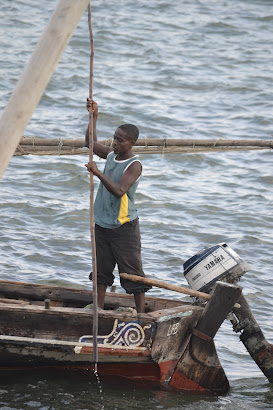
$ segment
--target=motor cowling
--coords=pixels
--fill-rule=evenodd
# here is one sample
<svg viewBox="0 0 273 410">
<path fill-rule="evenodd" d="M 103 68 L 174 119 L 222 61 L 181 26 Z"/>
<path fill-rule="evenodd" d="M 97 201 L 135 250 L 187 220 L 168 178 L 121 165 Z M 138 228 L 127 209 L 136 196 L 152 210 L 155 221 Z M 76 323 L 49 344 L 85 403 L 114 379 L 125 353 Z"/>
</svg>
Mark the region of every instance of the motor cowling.
<svg viewBox="0 0 273 410">
<path fill-rule="evenodd" d="M 186 261 L 183 265 L 184 271 L 184 275 L 190 287 L 195 290 L 209 292 L 214 284 L 217 280 L 233 284 L 236 284 L 245 273 L 250 270 L 249 265 L 240 258 L 237 253 L 230 248 L 226 243 L 222 243 L 203 249 Z"/>
</svg>

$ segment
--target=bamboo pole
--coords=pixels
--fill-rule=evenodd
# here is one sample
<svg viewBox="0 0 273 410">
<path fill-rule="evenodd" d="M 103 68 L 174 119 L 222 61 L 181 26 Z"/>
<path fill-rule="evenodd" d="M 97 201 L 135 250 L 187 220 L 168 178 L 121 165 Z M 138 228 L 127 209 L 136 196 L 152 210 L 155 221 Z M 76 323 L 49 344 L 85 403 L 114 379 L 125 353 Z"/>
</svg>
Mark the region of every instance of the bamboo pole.
<svg viewBox="0 0 273 410">
<path fill-rule="evenodd" d="M 191 289 L 176 285 L 173 285 L 165 282 L 147 278 L 135 275 L 130 275 L 126 273 L 120 273 L 121 278 L 130 280 L 134 282 L 146 284 L 157 287 L 162 288 L 180 293 L 182 293 L 190 296 L 207 300 L 210 300 L 212 296 L 209 294 Z M 240 305 L 236 303 L 233 307 L 240 308 Z"/>
<path fill-rule="evenodd" d="M 214 148 L 219 147 L 250 147 L 273 148 L 273 140 L 266 140 L 260 139 L 256 140 L 242 139 L 238 140 L 212 139 L 207 140 L 197 139 L 174 139 L 170 138 L 168 139 L 148 138 L 150 139 L 139 138 L 134 146 L 141 147 L 182 147 L 210 147 Z M 21 146 L 27 145 L 38 146 L 57 146 L 61 144 L 62 146 L 85 147 L 85 140 L 82 138 L 65 138 L 67 139 L 59 138 L 48 138 L 26 137 L 22 137 L 20 141 Z M 110 145 L 112 141 L 106 140 L 101 140 L 100 142 L 105 145 Z"/>
<path fill-rule="evenodd" d="M 171 139 L 173 138 L 165 139 L 160 139 L 154 138 L 145 140 L 141 139 L 136 142 L 136 146 L 141 145 L 166 146 L 164 147 L 173 146 L 181 146 L 194 147 L 198 146 L 207 147 L 228 147 L 226 146 L 237 147 L 249 146 L 256 147 L 264 147 L 273 148 L 273 140 L 254 140 L 244 139 L 236 140 L 214 139 L 203 140 L 201 139 Z"/>
<path fill-rule="evenodd" d="M 32 55 L 12 94 L 10 99 L 0 118 L 0 178 L 1 178 L 9 162 L 39 101 L 53 73 L 58 62 L 70 39 L 75 28 L 88 4 L 89 0 L 60 0 Z"/>
<path fill-rule="evenodd" d="M 96 253 L 95 232 L 94 209 L 94 177 L 92 172 L 90 172 L 90 228 L 91 238 L 92 260 L 92 270 L 93 292 L 93 361 L 95 365 L 95 372 L 97 372 L 98 354 L 98 345 L 97 341 L 98 331 L 98 304 L 97 281 L 97 270 Z M 91 50 L 90 61 L 90 69 L 89 92 L 89 98 L 93 100 L 93 67 L 94 45 L 92 28 L 91 21 L 91 2 L 88 5 L 88 20 L 90 39 Z M 93 114 L 92 109 L 89 112 L 89 162 L 93 162 Z"/>
<path fill-rule="evenodd" d="M 217 152 L 217 153 L 230 152 L 237 152 L 255 150 L 265 150 L 269 148 L 253 147 L 220 147 L 216 148 L 210 147 L 197 147 L 193 148 L 189 147 L 175 147 L 168 147 L 163 150 L 162 147 L 134 147 L 133 150 L 134 154 L 142 154 L 147 155 L 158 154 L 162 155 L 169 154 L 197 154 Z M 19 148 L 15 151 L 14 156 L 33 155 L 53 155 L 57 156 L 66 155 L 89 155 L 89 148 L 76 148 L 69 146 L 62 146 L 61 148 L 49 146 L 40 146 L 36 147 L 30 146 L 24 146 Z"/>
</svg>

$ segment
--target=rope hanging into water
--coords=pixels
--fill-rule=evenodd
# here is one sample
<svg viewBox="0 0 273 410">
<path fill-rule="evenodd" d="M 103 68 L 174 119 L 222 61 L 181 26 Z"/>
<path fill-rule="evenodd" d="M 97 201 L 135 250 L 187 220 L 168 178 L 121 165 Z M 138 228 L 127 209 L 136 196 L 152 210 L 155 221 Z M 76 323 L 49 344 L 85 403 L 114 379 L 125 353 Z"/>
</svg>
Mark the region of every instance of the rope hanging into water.
<svg viewBox="0 0 273 410">
<path fill-rule="evenodd" d="M 91 171 L 90 176 L 90 229 L 91 237 L 92 259 L 92 269 L 93 291 L 93 360 L 95 368 L 95 372 L 97 372 L 98 354 L 98 345 L 97 341 L 98 331 L 98 306 L 97 283 L 97 269 L 96 254 L 95 233 L 94 210 L 94 181 L 93 174 Z M 88 8 L 88 22 L 90 38 L 91 53 L 90 58 L 90 68 L 89 91 L 89 98 L 93 100 L 93 67 L 94 45 L 92 28 L 91 21 L 91 3 L 89 3 Z M 93 161 L 93 113 L 91 109 L 89 112 L 89 162 Z"/>
</svg>

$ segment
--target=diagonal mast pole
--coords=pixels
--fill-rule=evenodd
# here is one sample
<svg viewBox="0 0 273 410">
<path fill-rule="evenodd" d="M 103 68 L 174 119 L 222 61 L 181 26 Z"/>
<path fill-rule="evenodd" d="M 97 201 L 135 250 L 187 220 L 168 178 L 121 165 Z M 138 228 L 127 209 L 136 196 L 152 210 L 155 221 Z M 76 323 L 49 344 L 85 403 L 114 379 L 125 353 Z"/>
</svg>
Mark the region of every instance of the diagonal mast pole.
<svg viewBox="0 0 273 410">
<path fill-rule="evenodd" d="M 90 227 L 91 237 L 92 259 L 92 268 L 93 290 L 93 361 L 95 365 L 95 372 L 97 371 L 98 355 L 98 346 L 97 342 L 98 328 L 98 306 L 97 283 L 97 269 L 96 254 L 95 233 L 94 210 L 94 177 L 92 171 L 90 174 Z M 93 97 L 93 67 L 94 45 L 92 28 L 91 21 L 91 5 L 89 2 L 88 9 L 88 22 L 89 28 L 91 49 L 90 62 L 90 69 L 89 92 L 89 97 L 92 101 Z M 89 112 L 89 162 L 93 161 L 93 114 L 92 109 Z"/>
<path fill-rule="evenodd" d="M 7 104 L 0 117 L 0 178 L 2 177 L 31 117 L 33 112 L 38 104 L 57 65 L 83 13 L 86 9 L 89 0 L 59 0 L 57 6 L 42 34 Z"/>
</svg>

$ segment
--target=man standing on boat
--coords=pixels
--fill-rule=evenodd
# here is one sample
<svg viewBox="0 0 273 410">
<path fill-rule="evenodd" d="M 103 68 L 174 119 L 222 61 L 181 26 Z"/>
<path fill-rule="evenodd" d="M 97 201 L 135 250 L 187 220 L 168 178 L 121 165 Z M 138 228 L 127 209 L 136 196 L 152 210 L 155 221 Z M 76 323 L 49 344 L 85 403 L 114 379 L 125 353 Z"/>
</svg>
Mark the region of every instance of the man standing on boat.
<svg viewBox="0 0 273 410">
<path fill-rule="evenodd" d="M 131 124 L 124 124 L 118 127 L 114 134 L 113 146 L 109 147 L 97 142 L 96 127 L 98 112 L 97 104 L 88 97 L 87 102 L 87 110 L 93 109 L 93 152 L 101 158 L 107 159 L 103 173 L 98 169 L 95 160 L 86 164 L 87 170 L 99 178 L 100 182 L 94 206 L 97 271 L 98 306 L 103 309 L 105 295 L 107 287 L 112 285 L 114 281 L 113 271 L 117 263 L 120 273 L 127 273 L 144 277 L 141 258 L 141 246 L 138 216 L 134 201 L 138 182 L 142 172 L 142 166 L 137 156 L 133 154 L 132 150 L 138 138 L 139 132 L 137 127 Z M 151 288 L 150 286 L 133 282 L 127 279 L 120 278 L 120 282 L 126 293 L 134 294 L 137 313 L 143 313 L 145 309 L 145 292 Z M 85 135 L 86 146 L 89 146 L 89 126 Z"/>
</svg>

